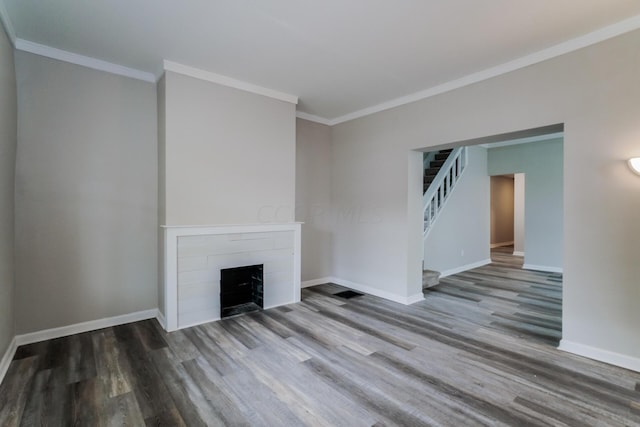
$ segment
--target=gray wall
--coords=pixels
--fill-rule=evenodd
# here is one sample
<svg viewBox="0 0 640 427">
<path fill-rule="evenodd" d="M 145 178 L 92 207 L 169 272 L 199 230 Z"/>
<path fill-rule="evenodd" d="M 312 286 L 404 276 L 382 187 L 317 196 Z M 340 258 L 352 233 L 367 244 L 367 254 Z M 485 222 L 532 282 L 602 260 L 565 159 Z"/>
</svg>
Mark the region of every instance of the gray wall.
<svg viewBox="0 0 640 427">
<path fill-rule="evenodd" d="M 488 149 L 488 171 L 490 175 L 513 173 L 525 173 L 526 177 L 525 186 L 525 231 L 524 235 L 525 247 L 525 266 L 529 265 L 537 268 L 548 267 L 560 269 L 563 265 L 563 143 L 561 138 L 552 140 Z"/>
<path fill-rule="evenodd" d="M 156 90 L 155 85 L 21 52 L 16 53 L 18 83 L 18 150 L 16 167 L 16 333 L 25 333 L 149 309 L 157 308 L 157 155 Z"/>
<path fill-rule="evenodd" d="M 502 176 L 491 176 L 491 209 L 491 236 L 490 241 L 492 245 L 502 244 L 514 241 L 514 179 Z"/>
<path fill-rule="evenodd" d="M 158 159 L 158 225 L 162 225 L 166 224 L 166 203 L 165 199 L 166 185 L 166 107 L 165 103 L 166 99 L 165 91 L 166 89 L 166 81 L 163 75 L 156 85 L 157 91 Z M 158 308 L 163 315 L 165 315 L 165 301 L 164 282 L 165 278 L 164 271 L 164 257 L 165 253 L 164 234 L 164 229 L 159 226 L 157 230 L 158 242 Z"/>
<path fill-rule="evenodd" d="M 301 119 L 296 120 L 296 221 L 305 222 L 302 226 L 302 281 L 324 278 L 332 275 L 331 256 L 331 237 L 332 217 L 330 201 L 331 179 L 331 127 Z"/>
<path fill-rule="evenodd" d="M 14 312 L 14 190 L 17 131 L 17 112 L 16 85 L 13 49 L 1 23 L 0 25 L 0 188 L 0 359 L 5 352 L 15 333 Z"/>
<path fill-rule="evenodd" d="M 480 147 L 468 147 L 468 165 L 434 225 L 424 242 L 424 265 L 426 269 L 438 271 L 446 275 L 455 270 L 468 265 L 490 260 L 489 241 L 489 205 L 490 191 L 489 178 L 487 174 L 487 149 Z"/>
<path fill-rule="evenodd" d="M 421 232 L 422 224 L 419 186 L 421 181 L 420 160 L 410 152 L 428 144 L 431 149 L 469 139 L 564 123 L 564 233 L 563 340 L 640 358 L 639 311 L 633 302 L 640 300 L 640 288 L 637 284 L 640 268 L 634 257 L 640 252 L 640 198 L 631 196 L 640 192 L 640 179 L 628 170 L 624 159 L 639 155 L 640 121 L 640 91 L 637 47 L 640 43 L 640 31 L 635 31 L 595 45 L 531 66 L 430 98 L 334 126 L 332 130 L 332 206 L 337 212 L 356 203 L 376 211 L 375 221 L 337 223 L 333 233 L 334 274 L 338 277 L 401 296 L 415 295 L 421 291 Z"/>
<path fill-rule="evenodd" d="M 164 177 L 166 225 L 202 225 L 277 222 L 281 223 L 292 222 L 294 218 L 295 198 L 295 105 L 282 101 L 171 72 L 165 72 L 165 119 L 166 129 Z"/>
</svg>

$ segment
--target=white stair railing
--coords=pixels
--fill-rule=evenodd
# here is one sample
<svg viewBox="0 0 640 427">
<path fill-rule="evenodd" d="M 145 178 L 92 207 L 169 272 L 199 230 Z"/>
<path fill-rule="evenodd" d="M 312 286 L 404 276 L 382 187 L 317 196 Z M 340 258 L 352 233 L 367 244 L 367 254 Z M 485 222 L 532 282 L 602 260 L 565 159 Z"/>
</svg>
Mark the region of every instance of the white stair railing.
<svg viewBox="0 0 640 427">
<path fill-rule="evenodd" d="M 426 238 L 435 221 L 442 210 L 452 191 L 467 165 L 467 147 L 459 147 L 452 151 L 425 193 L 423 197 L 424 217 L 424 238 Z"/>
</svg>

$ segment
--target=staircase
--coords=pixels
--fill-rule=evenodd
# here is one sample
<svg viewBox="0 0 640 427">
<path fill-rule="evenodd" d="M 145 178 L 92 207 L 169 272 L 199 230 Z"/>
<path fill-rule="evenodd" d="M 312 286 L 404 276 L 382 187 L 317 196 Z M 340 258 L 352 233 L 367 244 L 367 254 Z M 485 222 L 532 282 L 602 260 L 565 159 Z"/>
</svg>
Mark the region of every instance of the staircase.
<svg viewBox="0 0 640 427">
<path fill-rule="evenodd" d="M 424 164 L 423 195 L 424 219 L 424 227 L 423 231 L 425 240 L 440 213 L 467 165 L 467 147 L 460 147 L 454 149 L 442 150 L 425 154 Z"/>
<path fill-rule="evenodd" d="M 425 154 L 424 161 L 423 197 L 424 215 L 424 224 L 423 237 L 426 239 L 437 218 L 440 213 L 467 165 L 467 150 L 465 146 L 461 148 L 442 150 Z M 423 270 L 423 291 L 439 283 L 440 272 L 429 270 Z"/>
<path fill-rule="evenodd" d="M 423 194 L 426 192 L 430 185 L 433 181 L 441 168 L 453 150 L 451 149 L 447 149 L 429 153 L 430 156 L 426 156 L 424 164 L 425 168 L 424 169 Z"/>
</svg>

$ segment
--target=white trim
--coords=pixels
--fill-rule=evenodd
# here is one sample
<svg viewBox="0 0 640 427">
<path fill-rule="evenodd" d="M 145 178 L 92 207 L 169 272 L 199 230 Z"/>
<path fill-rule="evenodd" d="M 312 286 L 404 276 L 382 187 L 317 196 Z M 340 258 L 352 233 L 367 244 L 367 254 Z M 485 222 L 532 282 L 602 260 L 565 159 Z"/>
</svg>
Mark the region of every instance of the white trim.
<svg viewBox="0 0 640 427">
<path fill-rule="evenodd" d="M 154 74 L 116 64 L 90 57 L 70 52 L 18 38 L 15 41 L 15 49 L 46 57 L 110 73 L 148 82 L 155 83 L 156 81 Z"/>
<path fill-rule="evenodd" d="M 566 340 L 567 339 L 561 339 L 558 349 L 566 352 L 585 357 L 612 365 L 640 372 L 640 358 L 633 357 L 594 347 Z"/>
<path fill-rule="evenodd" d="M 525 252 L 521 251 L 513 251 L 513 256 L 525 257 L 523 256 L 525 256 Z"/>
<path fill-rule="evenodd" d="M 381 290 L 372 287 L 336 277 L 332 277 L 331 282 L 339 285 L 345 287 L 371 295 L 375 296 L 395 302 L 405 305 L 409 305 L 424 299 L 424 295 L 422 293 L 406 297 L 401 296 L 396 294 Z"/>
<path fill-rule="evenodd" d="M 14 356 L 17 349 L 17 342 L 15 336 L 11 341 L 3 356 L 0 360 L 0 384 L 1 384 L 9 368 L 9 366 Z"/>
<path fill-rule="evenodd" d="M 301 277 L 302 273 L 301 268 L 301 255 L 302 251 L 301 246 L 301 224 L 296 222 L 293 226 L 294 235 L 293 268 L 294 279 L 293 288 L 294 286 L 292 298 L 294 299 L 290 303 L 296 303 L 301 301 Z"/>
<path fill-rule="evenodd" d="M 165 319 L 164 329 L 169 332 L 195 325 L 186 325 L 178 326 L 178 237 L 190 236 L 263 232 L 294 231 L 293 264 L 293 290 L 292 299 L 281 305 L 299 302 L 301 297 L 301 222 L 293 223 L 269 223 L 240 225 L 236 224 L 177 226 L 160 225 L 164 230 L 164 296 L 165 306 L 163 311 Z M 196 324 L 219 320 L 218 316 Z"/>
<path fill-rule="evenodd" d="M 640 29 L 640 14 L 632 17 L 597 30 L 514 60 L 477 72 L 468 75 L 464 77 L 405 96 L 394 99 L 328 120 L 331 126 L 383 111 L 414 102 L 476 83 L 554 58 L 635 30 Z"/>
<path fill-rule="evenodd" d="M 331 277 L 326 277 L 322 278 L 310 280 L 309 280 L 301 282 L 301 288 L 305 288 L 323 284 L 329 283 L 331 282 L 333 278 Z"/>
<path fill-rule="evenodd" d="M 241 233 L 246 232 L 294 231 L 295 225 L 301 225 L 305 223 L 301 222 L 294 222 L 292 223 L 271 223 L 237 224 L 200 225 L 160 225 L 161 228 L 168 230 L 177 230 L 180 236 L 197 235 L 207 234 L 208 235 Z"/>
<path fill-rule="evenodd" d="M 163 329 L 166 329 L 166 320 L 161 310 L 159 309 L 158 308 L 156 318 Z"/>
<path fill-rule="evenodd" d="M 112 317 L 83 322 L 56 328 L 48 329 L 15 336 L 17 345 L 24 345 L 71 335 L 124 324 L 150 319 L 157 318 L 158 309 L 151 309 Z"/>
<path fill-rule="evenodd" d="M 491 259 L 486 259 L 477 262 L 468 264 L 454 268 L 443 271 L 440 275 L 440 278 L 442 278 L 469 270 L 487 265 L 491 263 Z"/>
<path fill-rule="evenodd" d="M 506 242 L 494 243 L 490 244 L 490 247 L 491 249 L 499 247 L 514 245 L 514 241 L 508 241 Z"/>
<path fill-rule="evenodd" d="M 561 267 L 546 266 L 540 265 L 527 264 L 525 263 L 522 268 L 526 270 L 530 270 L 546 272 L 559 273 L 563 273 L 563 268 Z"/>
<path fill-rule="evenodd" d="M 413 304 L 424 300 L 424 294 L 425 293 L 421 292 L 417 294 L 415 294 L 406 298 L 406 305 L 411 305 Z"/>
<path fill-rule="evenodd" d="M 293 95 L 263 87 L 226 76 L 200 69 L 177 63 L 172 61 L 164 60 L 164 70 L 211 82 L 225 86 L 268 97 L 294 104 L 298 104 L 298 97 Z"/>
<path fill-rule="evenodd" d="M 4 26 L 5 30 L 12 45 L 15 47 L 16 41 L 16 34 L 11 21 L 7 10 L 3 0 L 0 0 L 0 20 Z"/>
<path fill-rule="evenodd" d="M 306 120 L 326 125 L 331 125 L 331 121 L 328 119 L 315 115 L 299 111 L 296 112 L 296 117 Z"/>
<path fill-rule="evenodd" d="M 479 146 L 487 149 L 503 147 L 507 146 L 518 145 L 533 142 L 537 142 L 547 140 L 562 138 L 564 137 L 564 132 L 556 132 L 554 133 L 541 135 L 503 141 L 492 143 L 483 144 L 479 144 Z"/>
</svg>

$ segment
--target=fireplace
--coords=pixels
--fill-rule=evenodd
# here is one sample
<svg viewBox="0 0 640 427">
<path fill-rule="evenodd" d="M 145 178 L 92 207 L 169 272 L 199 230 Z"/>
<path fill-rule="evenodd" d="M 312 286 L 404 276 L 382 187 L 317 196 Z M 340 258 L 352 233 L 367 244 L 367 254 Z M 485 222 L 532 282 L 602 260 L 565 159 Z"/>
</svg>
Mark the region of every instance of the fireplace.
<svg viewBox="0 0 640 427">
<path fill-rule="evenodd" d="M 254 311 L 262 310 L 264 305 L 263 300 L 263 264 L 231 268 L 220 269 L 220 300 L 221 318 L 232 316 L 243 313 Z"/>
<path fill-rule="evenodd" d="M 232 267 L 249 266 L 263 264 L 263 283 L 262 308 L 267 309 L 300 301 L 301 249 L 301 223 L 284 224 L 215 225 L 201 226 L 163 226 L 164 234 L 163 244 L 164 266 L 161 272 L 165 286 L 160 295 L 162 310 L 160 321 L 168 332 L 209 322 L 220 320 L 222 314 L 221 303 L 221 271 Z M 259 300 L 255 306 L 261 307 Z"/>
</svg>

